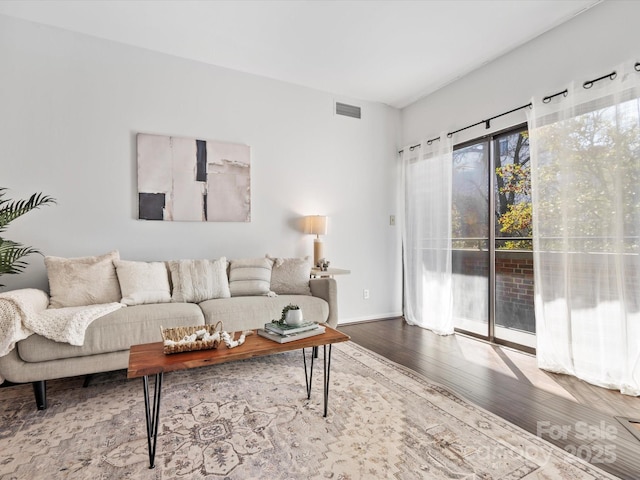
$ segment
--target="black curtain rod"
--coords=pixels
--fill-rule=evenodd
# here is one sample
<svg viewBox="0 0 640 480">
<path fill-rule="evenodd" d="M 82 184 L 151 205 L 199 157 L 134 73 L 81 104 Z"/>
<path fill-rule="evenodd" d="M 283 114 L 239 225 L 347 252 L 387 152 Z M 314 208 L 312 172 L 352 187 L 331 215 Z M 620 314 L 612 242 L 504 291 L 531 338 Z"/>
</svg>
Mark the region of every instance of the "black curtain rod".
<svg viewBox="0 0 640 480">
<path fill-rule="evenodd" d="M 548 103 L 552 100 L 551 99 L 556 97 L 560 95 L 562 95 L 566 97 L 568 94 L 568 90 L 566 89 L 562 91 L 555 94 L 544 97 L 542 100 L 543 103 Z"/>
<path fill-rule="evenodd" d="M 440 138 L 439 136 L 437 137 L 426 141 L 427 145 L 431 145 L 434 141 L 440 140 Z M 416 148 L 421 146 L 421 144 L 417 144 L 415 145 L 411 146 L 410 145 L 409 150 L 412 151 Z M 399 153 L 403 153 L 404 150 L 401 150 L 397 152 Z"/>
<path fill-rule="evenodd" d="M 617 77 L 617 73 L 618 72 L 614 71 L 609 74 L 602 76 L 592 80 L 586 81 L 583 84 L 583 88 L 588 89 L 592 87 L 594 83 L 608 78 L 612 80 Z M 562 95 L 566 97 L 568 94 L 568 90 L 566 89 L 562 91 L 552 95 L 547 96 L 542 99 L 543 103 L 549 103 L 551 99 L 557 96 Z M 634 67 L 636 71 L 640 71 L 640 62 L 636 62 Z"/>
<path fill-rule="evenodd" d="M 532 107 L 532 103 L 528 103 L 528 104 L 521 106 L 500 114 L 494 116 L 463 128 L 454 131 L 447 134 L 447 138 L 451 138 L 454 134 L 476 126 L 484 123 L 487 130 L 491 128 L 490 122 L 495 119 L 504 116 L 522 109 Z"/>
<path fill-rule="evenodd" d="M 491 128 L 490 122 L 495 119 L 509 114 L 525 108 L 531 107 L 533 103 L 529 103 L 529 104 L 521 106 L 500 114 L 494 116 L 476 123 L 454 131 L 447 133 L 447 138 L 451 138 L 454 134 L 473 127 L 477 126 L 484 123 L 487 129 Z M 440 136 L 434 138 L 427 141 L 427 145 L 431 145 L 435 141 L 440 140 Z M 416 148 L 421 146 L 421 144 L 417 144 L 410 147 L 411 152 Z M 397 153 L 401 153 L 405 150 L 401 150 Z"/>
<path fill-rule="evenodd" d="M 478 122 L 446 134 L 449 139 L 455 134 L 465 130 L 485 123 L 485 129 L 491 128 L 490 122 L 493 120 L 528 107 L 530 108 L 534 105 L 531 102 L 527 104 Z M 583 83 L 583 88 L 588 89 L 592 87 L 594 83 L 608 78 L 612 80 L 617 77 L 617 71 L 610 72 L 611 73 Z M 542 99 L 543 103 L 548 103 L 551 99 L 560 95 L 564 95 L 566 97 L 568 94 L 568 90 L 567 89 L 552 95 L 547 96 Z M 640 73 L 640 62 L 635 62 L 634 69 Z M 440 140 L 440 136 L 427 141 L 427 145 L 431 145 L 435 140 Z M 411 152 L 416 148 L 421 146 L 421 144 L 417 144 L 410 147 Z M 403 153 L 402 149 L 397 153 Z"/>
<path fill-rule="evenodd" d="M 592 80 L 587 81 L 583 83 L 583 88 L 588 89 L 592 87 L 594 83 L 605 79 L 608 78 L 612 80 L 616 78 L 617 77 L 617 73 L 618 72 L 614 71 L 609 74 L 602 76 Z"/>
<path fill-rule="evenodd" d="M 410 151 L 412 151 L 416 148 L 421 146 L 420 142 L 419 144 L 414 145 L 409 147 Z M 399 153 L 403 153 L 404 150 L 400 150 L 400 151 L 397 152 Z"/>
</svg>

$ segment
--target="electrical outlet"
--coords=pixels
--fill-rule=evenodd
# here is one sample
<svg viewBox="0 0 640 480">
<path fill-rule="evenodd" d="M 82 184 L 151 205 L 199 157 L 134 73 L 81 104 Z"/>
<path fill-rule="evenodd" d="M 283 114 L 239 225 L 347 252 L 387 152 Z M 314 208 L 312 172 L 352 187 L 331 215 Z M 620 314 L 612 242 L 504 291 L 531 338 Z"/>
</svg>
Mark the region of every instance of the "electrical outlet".
<svg viewBox="0 0 640 480">
<path fill-rule="evenodd" d="M 390 215 L 390 226 L 395 226 L 396 224 L 396 220 L 395 215 Z"/>
<path fill-rule="evenodd" d="M 364 289 L 363 292 L 363 299 L 365 299 L 365 300 L 369 299 L 369 291 L 368 289 Z"/>
</svg>

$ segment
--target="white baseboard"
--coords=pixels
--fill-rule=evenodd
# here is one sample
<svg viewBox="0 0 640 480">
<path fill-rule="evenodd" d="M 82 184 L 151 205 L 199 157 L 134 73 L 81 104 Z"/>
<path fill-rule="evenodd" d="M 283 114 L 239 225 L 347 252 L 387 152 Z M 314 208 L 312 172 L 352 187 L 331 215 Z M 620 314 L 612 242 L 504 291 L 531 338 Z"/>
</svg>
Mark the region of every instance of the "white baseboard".
<svg viewBox="0 0 640 480">
<path fill-rule="evenodd" d="M 368 316 L 347 318 L 339 319 L 338 325 L 344 325 L 360 323 L 372 321 L 377 320 L 381 320 L 395 318 L 403 316 L 402 312 L 390 312 L 392 313 L 377 314 Z"/>
</svg>

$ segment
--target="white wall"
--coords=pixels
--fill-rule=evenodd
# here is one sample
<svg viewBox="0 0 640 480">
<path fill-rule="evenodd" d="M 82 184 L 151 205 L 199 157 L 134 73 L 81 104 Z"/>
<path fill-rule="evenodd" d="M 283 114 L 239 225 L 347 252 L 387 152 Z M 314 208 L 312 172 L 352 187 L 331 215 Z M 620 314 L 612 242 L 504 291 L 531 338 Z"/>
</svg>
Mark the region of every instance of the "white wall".
<svg viewBox="0 0 640 480">
<path fill-rule="evenodd" d="M 427 97 L 402 110 L 402 145 L 409 145 L 437 136 L 441 131 L 450 132 L 528 103 L 534 97 L 539 101 L 542 97 L 562 91 L 573 79 L 582 82 L 607 74 L 618 64 L 627 60 L 640 61 L 640 30 L 636 24 L 640 15 L 640 2 L 630 1 L 607 0 L 580 15 Z M 458 143 L 518 124 L 526 122 L 525 110 L 495 120 L 490 131 L 481 125 L 455 135 L 454 142 Z"/>
<path fill-rule="evenodd" d="M 32 212 L 14 222 L 3 236 L 36 247 L 47 255 L 68 256 L 96 255 L 116 248 L 125 260 L 163 260 L 183 258 L 254 257 L 268 253 L 275 256 L 299 256 L 313 253 L 312 237 L 298 231 L 298 219 L 305 214 L 325 214 L 330 217 L 324 252 L 334 266 L 350 269 L 352 274 L 338 278 L 340 322 L 395 315 L 401 313 L 401 278 L 399 229 L 389 226 L 389 214 L 396 214 L 394 157 L 399 141 L 399 111 L 386 106 L 342 98 L 336 99 L 362 105 L 362 121 L 334 115 L 332 94 L 156 53 L 61 30 L 0 16 L 0 186 L 8 187 L 10 198 L 22 198 L 39 191 L 55 197 L 59 204 Z M 135 134 L 141 132 L 244 143 L 251 146 L 252 223 L 197 223 L 137 221 L 136 153 Z M 1 277 L 8 289 L 32 286 L 46 288 L 46 274 L 42 257 L 33 255 L 24 275 Z M 363 300 L 364 289 L 370 289 L 370 300 Z"/>
</svg>

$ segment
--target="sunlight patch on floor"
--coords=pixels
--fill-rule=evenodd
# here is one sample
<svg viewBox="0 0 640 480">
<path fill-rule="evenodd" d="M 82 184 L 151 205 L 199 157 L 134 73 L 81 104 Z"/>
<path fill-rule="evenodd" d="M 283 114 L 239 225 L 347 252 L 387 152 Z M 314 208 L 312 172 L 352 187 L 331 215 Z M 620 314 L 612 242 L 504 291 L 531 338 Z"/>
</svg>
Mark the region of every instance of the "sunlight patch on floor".
<svg viewBox="0 0 640 480">
<path fill-rule="evenodd" d="M 575 397 L 568 392 L 551 378 L 548 373 L 537 367 L 535 356 L 509 348 L 490 344 L 474 338 L 457 335 L 461 352 L 465 359 L 500 373 L 511 378 L 526 381 L 543 390 L 569 400 L 576 401 Z"/>
</svg>

